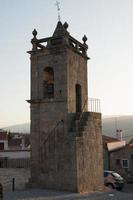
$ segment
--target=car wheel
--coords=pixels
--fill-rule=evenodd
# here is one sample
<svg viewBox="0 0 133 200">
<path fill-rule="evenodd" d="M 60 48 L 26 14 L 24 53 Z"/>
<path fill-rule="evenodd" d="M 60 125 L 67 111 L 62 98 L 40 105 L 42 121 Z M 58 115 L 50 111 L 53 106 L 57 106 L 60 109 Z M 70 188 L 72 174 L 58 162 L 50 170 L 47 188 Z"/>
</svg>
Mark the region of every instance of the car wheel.
<svg viewBox="0 0 133 200">
<path fill-rule="evenodd" d="M 107 187 L 111 188 L 109 189 L 114 189 L 114 188 L 113 184 L 109 183 L 108 185 L 107 183 Z"/>
<path fill-rule="evenodd" d="M 124 188 L 121 187 L 119 188 L 115 188 L 119 191 L 120 191 Z"/>
</svg>

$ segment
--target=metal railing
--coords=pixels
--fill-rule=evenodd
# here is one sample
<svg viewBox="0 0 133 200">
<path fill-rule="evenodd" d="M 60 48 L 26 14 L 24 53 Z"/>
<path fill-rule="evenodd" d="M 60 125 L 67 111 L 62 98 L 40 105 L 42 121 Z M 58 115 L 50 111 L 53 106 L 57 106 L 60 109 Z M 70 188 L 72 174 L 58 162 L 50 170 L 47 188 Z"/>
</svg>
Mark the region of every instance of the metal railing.
<svg viewBox="0 0 133 200">
<path fill-rule="evenodd" d="M 101 106 L 100 99 L 94 98 L 89 98 L 88 101 L 88 111 L 90 112 L 94 112 L 101 113 Z"/>
<path fill-rule="evenodd" d="M 100 113 L 101 112 L 100 99 L 92 98 L 87 98 L 84 103 L 82 107 L 81 114 L 79 119 L 79 121 L 81 117 L 82 118 L 83 113 L 86 112 L 86 108 L 88 105 L 87 111 L 90 112 L 95 112 Z"/>
<path fill-rule="evenodd" d="M 50 152 L 50 146 L 51 140 L 55 140 L 53 142 L 53 147 L 54 145 L 53 149 L 55 149 L 55 142 L 57 135 L 59 131 L 60 126 L 64 125 L 64 121 L 62 120 L 58 122 L 57 123 L 53 129 L 47 133 L 47 135 L 45 139 L 42 139 L 42 141 L 40 147 L 40 161 L 42 161 L 44 157 L 44 154 L 46 157 L 46 154 Z M 77 121 L 76 119 L 77 128 L 79 129 L 80 122 L 82 119 L 85 112 L 95 112 L 100 113 L 100 100 L 95 98 L 87 98 L 84 103 L 82 107 L 80 115 L 78 119 Z"/>
<path fill-rule="evenodd" d="M 84 113 L 89 112 L 93 112 L 100 113 L 101 111 L 100 104 L 100 100 L 95 98 L 87 98 L 84 103 L 82 108 L 81 113 L 78 119 L 77 121 L 76 119 L 76 131 L 79 132 L 80 128 L 80 124 L 82 120 L 84 117 Z M 86 109 L 87 107 L 87 111 Z"/>
</svg>

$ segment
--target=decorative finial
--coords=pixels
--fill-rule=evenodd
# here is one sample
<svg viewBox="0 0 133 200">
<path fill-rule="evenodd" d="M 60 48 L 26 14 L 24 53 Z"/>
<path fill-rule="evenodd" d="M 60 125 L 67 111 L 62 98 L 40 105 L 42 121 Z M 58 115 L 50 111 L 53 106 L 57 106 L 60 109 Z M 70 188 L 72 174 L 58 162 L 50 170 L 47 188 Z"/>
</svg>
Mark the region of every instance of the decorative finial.
<svg viewBox="0 0 133 200">
<path fill-rule="evenodd" d="M 85 34 L 82 39 L 84 43 L 85 44 L 86 44 L 87 38 Z"/>
<path fill-rule="evenodd" d="M 34 37 L 35 39 L 37 35 L 37 32 L 35 28 L 32 33 Z"/>
<path fill-rule="evenodd" d="M 66 30 L 68 27 L 68 23 L 66 21 L 63 26 Z"/>
<path fill-rule="evenodd" d="M 57 0 L 55 5 L 57 6 L 58 16 L 58 21 L 61 21 L 60 12 L 60 5 L 59 7 L 60 3 L 59 0 L 58 2 Z"/>
</svg>

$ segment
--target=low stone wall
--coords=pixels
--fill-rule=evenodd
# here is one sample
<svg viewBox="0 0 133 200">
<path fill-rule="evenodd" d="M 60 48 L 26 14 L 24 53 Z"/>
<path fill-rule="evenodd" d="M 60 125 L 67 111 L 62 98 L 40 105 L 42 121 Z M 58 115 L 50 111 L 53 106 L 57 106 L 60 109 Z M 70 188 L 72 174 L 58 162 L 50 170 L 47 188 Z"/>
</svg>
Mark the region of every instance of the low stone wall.
<svg viewBox="0 0 133 200">
<path fill-rule="evenodd" d="M 0 182 L 3 186 L 4 191 L 11 191 L 12 189 L 12 179 L 15 178 L 15 187 L 17 190 L 21 190 L 25 188 L 25 185 L 28 181 L 30 177 L 30 171 L 29 169 L 25 169 L 9 168 L 0 168 Z"/>
</svg>

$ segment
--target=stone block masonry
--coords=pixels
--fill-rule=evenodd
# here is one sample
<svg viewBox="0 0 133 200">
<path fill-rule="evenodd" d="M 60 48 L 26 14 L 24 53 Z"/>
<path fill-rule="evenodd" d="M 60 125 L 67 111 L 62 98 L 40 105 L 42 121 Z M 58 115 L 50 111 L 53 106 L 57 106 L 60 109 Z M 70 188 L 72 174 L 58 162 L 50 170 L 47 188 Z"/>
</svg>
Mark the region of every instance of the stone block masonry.
<svg viewBox="0 0 133 200">
<path fill-rule="evenodd" d="M 15 189 L 17 190 L 21 190 L 25 189 L 25 186 L 28 181 L 30 177 L 30 170 L 28 169 L 20 168 L 22 169 L 14 168 L 0 168 L 0 182 L 3 186 L 4 192 L 11 191 L 12 191 L 12 179 L 15 178 Z"/>
<path fill-rule="evenodd" d="M 88 47 L 86 43 L 86 36 L 82 37 L 83 42 L 82 43 L 73 38 L 67 30 L 69 24 L 65 23 L 64 25 L 59 21 L 54 32 L 52 37 L 37 39 L 37 31 L 33 30 L 32 48 L 29 52 L 31 56 L 31 99 L 27 101 L 31 104 L 31 177 L 29 185 L 35 187 L 39 186 L 44 188 L 77 192 L 89 192 L 103 189 L 103 166 L 102 141 L 101 118 L 101 114 L 98 113 L 88 112 L 88 107 L 87 100 L 88 96 L 87 69 L 87 61 L 89 58 L 87 55 L 87 51 Z"/>
</svg>

